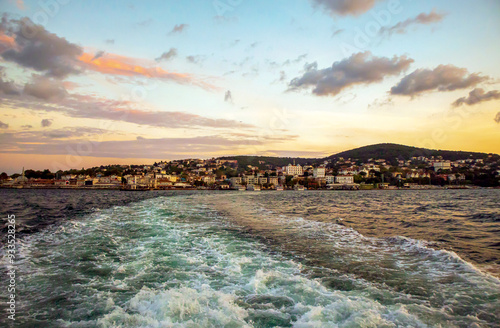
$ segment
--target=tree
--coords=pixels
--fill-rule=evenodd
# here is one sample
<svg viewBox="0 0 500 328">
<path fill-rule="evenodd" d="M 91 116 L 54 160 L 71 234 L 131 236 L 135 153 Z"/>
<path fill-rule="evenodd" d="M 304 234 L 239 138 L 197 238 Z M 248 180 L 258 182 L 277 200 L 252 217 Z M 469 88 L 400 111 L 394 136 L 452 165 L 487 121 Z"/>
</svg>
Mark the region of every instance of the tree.
<svg viewBox="0 0 500 328">
<path fill-rule="evenodd" d="M 49 171 L 51 170 L 45 169 L 42 173 L 41 171 L 40 178 L 45 179 L 53 179 L 55 175 L 54 174 Z"/>
<path fill-rule="evenodd" d="M 7 173 L 3 172 L 0 174 L 0 180 L 7 180 L 8 178 L 8 177 Z"/>
</svg>

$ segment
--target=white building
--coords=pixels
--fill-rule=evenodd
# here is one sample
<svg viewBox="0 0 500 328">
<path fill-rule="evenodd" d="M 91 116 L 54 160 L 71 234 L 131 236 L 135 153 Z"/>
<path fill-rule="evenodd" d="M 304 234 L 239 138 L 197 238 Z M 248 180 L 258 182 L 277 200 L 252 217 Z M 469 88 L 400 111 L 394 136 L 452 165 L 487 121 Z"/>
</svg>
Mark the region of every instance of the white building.
<svg viewBox="0 0 500 328">
<path fill-rule="evenodd" d="M 275 186 L 279 185 L 278 178 L 279 177 L 269 177 L 268 179 L 268 183 Z"/>
<path fill-rule="evenodd" d="M 243 180 L 247 185 L 252 184 L 258 184 L 258 178 L 252 175 L 248 175 L 244 176 Z"/>
<path fill-rule="evenodd" d="M 450 170 L 451 168 L 451 162 L 449 161 L 438 161 L 433 163 L 434 169 L 434 171 L 443 170 Z"/>
<path fill-rule="evenodd" d="M 303 175 L 303 168 L 299 165 L 295 165 L 289 164 L 289 165 L 283 168 L 283 169 L 286 173 L 286 175 L 300 176 Z"/>
<path fill-rule="evenodd" d="M 266 184 L 268 180 L 268 178 L 264 177 L 259 177 L 258 179 L 258 183 L 261 185 Z"/>
<path fill-rule="evenodd" d="M 340 184 L 353 184 L 354 182 L 354 177 L 352 176 L 344 175 L 340 175 L 335 177 L 335 183 Z"/>
<path fill-rule="evenodd" d="M 230 178 L 231 184 L 232 186 L 241 185 L 242 182 L 242 178 L 240 177 L 232 177 Z"/>
<path fill-rule="evenodd" d="M 205 176 L 201 178 L 204 183 L 211 184 L 215 183 L 215 177 L 213 176 Z"/>
<path fill-rule="evenodd" d="M 326 173 L 326 169 L 323 167 L 313 168 L 313 174 L 314 178 L 325 178 Z"/>
<path fill-rule="evenodd" d="M 335 182 L 335 176 L 331 175 L 328 175 L 324 178 L 326 178 L 326 183 L 329 184 L 334 184 Z"/>
</svg>

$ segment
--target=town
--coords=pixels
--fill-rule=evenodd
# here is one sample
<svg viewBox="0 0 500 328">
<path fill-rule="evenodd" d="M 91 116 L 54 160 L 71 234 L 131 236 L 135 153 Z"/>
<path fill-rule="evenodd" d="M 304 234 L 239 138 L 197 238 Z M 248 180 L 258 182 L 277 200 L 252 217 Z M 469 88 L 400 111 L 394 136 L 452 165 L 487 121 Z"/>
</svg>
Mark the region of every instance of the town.
<svg viewBox="0 0 500 328">
<path fill-rule="evenodd" d="M 355 159 L 339 157 L 313 161 L 309 163 L 295 164 L 295 160 L 284 166 L 272 164 L 265 158 L 240 156 L 235 159 L 216 158 L 208 159 L 191 159 L 164 161 L 148 165 L 111 165 L 79 170 L 60 171 L 53 173 L 48 170 L 40 171 L 28 170 L 9 176 L 5 173 L 0 174 L 0 188 L 67 188 L 141 190 L 186 189 L 261 190 L 299 190 L 332 189 L 336 190 L 397 189 L 425 189 L 495 187 L 500 186 L 500 160 L 498 155 L 489 154 L 484 158 L 461 159 L 452 161 L 444 159 L 440 156 L 420 156 L 405 160 L 369 159 L 365 162 Z M 241 157 L 246 159 L 242 165 Z"/>
</svg>

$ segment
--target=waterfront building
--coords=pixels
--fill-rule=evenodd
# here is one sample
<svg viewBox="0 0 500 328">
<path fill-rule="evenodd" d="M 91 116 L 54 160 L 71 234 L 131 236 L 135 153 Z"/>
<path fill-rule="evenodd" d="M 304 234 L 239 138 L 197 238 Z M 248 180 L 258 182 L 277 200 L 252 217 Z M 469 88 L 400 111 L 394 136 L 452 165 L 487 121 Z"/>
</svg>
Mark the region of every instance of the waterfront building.
<svg viewBox="0 0 500 328">
<path fill-rule="evenodd" d="M 279 185 L 278 178 L 279 177 L 269 177 L 268 179 L 268 183 L 275 186 Z"/>
<path fill-rule="evenodd" d="M 433 163 L 434 171 L 436 172 L 440 170 L 450 170 L 451 168 L 451 162 L 449 161 L 437 161 Z"/>
<path fill-rule="evenodd" d="M 353 176 L 345 175 L 340 175 L 335 177 L 335 183 L 338 184 L 353 184 L 354 182 L 354 178 Z"/>
<path fill-rule="evenodd" d="M 328 176 L 325 176 L 326 183 L 329 184 L 334 184 L 335 182 L 335 176 L 331 175 L 326 175 Z"/>
<path fill-rule="evenodd" d="M 290 164 L 282 169 L 286 172 L 286 175 L 299 176 L 303 175 L 303 168 L 299 165 L 294 165 Z"/>
<path fill-rule="evenodd" d="M 326 174 L 326 169 L 323 167 L 313 168 L 313 177 L 316 178 L 324 178 Z"/>
</svg>

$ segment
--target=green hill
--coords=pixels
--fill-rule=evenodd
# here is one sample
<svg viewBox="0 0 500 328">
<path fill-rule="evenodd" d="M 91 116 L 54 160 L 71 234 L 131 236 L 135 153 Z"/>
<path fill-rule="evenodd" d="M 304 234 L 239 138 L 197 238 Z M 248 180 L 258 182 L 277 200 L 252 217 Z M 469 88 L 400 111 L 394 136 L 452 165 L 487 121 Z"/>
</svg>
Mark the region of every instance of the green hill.
<svg viewBox="0 0 500 328">
<path fill-rule="evenodd" d="M 485 153 L 457 151 L 439 150 L 435 150 L 388 143 L 384 143 L 382 144 L 378 144 L 366 146 L 342 152 L 328 157 L 328 159 L 332 159 L 342 157 L 345 159 L 349 158 L 353 159 L 357 159 L 365 163 L 369 158 L 378 159 L 384 159 L 391 162 L 397 159 L 402 159 L 407 160 L 412 158 L 421 156 L 428 157 L 435 156 L 433 157 L 441 156 L 446 160 L 452 160 L 452 161 L 471 158 L 475 159 L 480 158 L 484 158 L 489 155 Z"/>
<path fill-rule="evenodd" d="M 220 159 L 237 160 L 240 167 L 245 167 L 248 165 L 256 166 L 262 169 L 264 169 L 266 165 L 285 166 L 291 163 L 295 163 L 301 165 L 314 164 L 322 160 L 321 159 L 311 158 L 274 157 L 264 156 L 226 156 L 224 157 L 220 157 Z"/>
<path fill-rule="evenodd" d="M 485 153 L 459 151 L 437 150 L 428 149 L 389 143 L 383 143 L 358 148 L 338 153 L 325 158 L 305 158 L 254 156 L 230 156 L 220 157 L 220 159 L 229 159 L 238 160 L 239 166 L 244 168 L 248 165 L 256 166 L 262 169 L 266 169 L 266 165 L 281 166 L 285 166 L 294 162 L 301 165 L 312 164 L 317 164 L 326 160 L 342 158 L 346 159 L 350 158 L 363 162 L 367 162 L 370 158 L 375 159 L 384 159 L 394 165 L 398 159 L 408 160 L 414 157 L 423 156 L 429 158 L 432 156 L 437 157 L 441 155 L 443 159 L 453 161 L 463 159 L 484 159 L 489 155 Z"/>
</svg>

